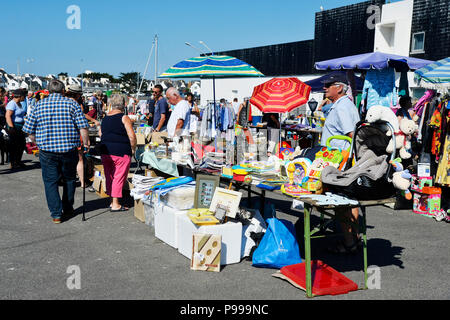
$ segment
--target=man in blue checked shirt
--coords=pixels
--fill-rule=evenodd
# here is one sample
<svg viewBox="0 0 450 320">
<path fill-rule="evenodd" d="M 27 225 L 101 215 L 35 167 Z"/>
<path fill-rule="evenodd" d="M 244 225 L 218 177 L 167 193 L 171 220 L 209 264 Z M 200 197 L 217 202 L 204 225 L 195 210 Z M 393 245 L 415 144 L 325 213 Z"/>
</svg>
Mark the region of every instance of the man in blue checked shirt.
<svg viewBox="0 0 450 320">
<path fill-rule="evenodd" d="M 24 132 L 28 133 L 31 140 L 36 143 L 39 149 L 39 157 L 41 165 L 47 203 L 54 223 L 61 223 L 62 214 L 69 215 L 73 213 L 74 196 L 76 187 L 76 169 L 78 161 L 78 149 L 80 145 L 80 133 L 84 148 L 89 148 L 88 123 L 79 105 L 73 100 L 63 96 L 64 84 L 58 80 L 51 80 L 48 86 L 50 95 L 45 99 L 39 102 L 28 117 L 23 128 Z M 63 182 L 63 195 L 61 200 L 58 188 L 58 182 L 61 177 Z"/>
</svg>

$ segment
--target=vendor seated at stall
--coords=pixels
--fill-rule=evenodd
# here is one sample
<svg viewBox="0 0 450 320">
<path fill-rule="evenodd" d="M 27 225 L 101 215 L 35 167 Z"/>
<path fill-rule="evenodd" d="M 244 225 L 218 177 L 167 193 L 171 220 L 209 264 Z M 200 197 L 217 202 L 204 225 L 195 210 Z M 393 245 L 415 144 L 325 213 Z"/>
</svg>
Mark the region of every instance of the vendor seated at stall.
<svg viewBox="0 0 450 320">
<path fill-rule="evenodd" d="M 358 111 L 355 105 L 346 94 L 348 88 L 346 76 L 338 74 L 324 81 L 325 98 L 329 99 L 333 104 L 325 121 L 322 133 L 321 145 L 326 147 L 326 142 L 329 137 L 337 135 L 345 135 L 352 138 L 356 124 L 360 121 Z M 351 224 L 342 221 L 341 226 L 344 236 L 343 241 L 336 242 L 335 246 L 329 248 L 330 251 L 336 253 L 352 253 L 360 249 L 360 240 L 358 236 L 358 229 L 352 228 Z M 342 216 L 357 225 L 359 214 L 358 207 L 351 209 L 341 209 Z M 349 146 L 347 141 L 334 139 L 330 141 L 331 147 L 335 147 L 346 150 Z"/>
</svg>

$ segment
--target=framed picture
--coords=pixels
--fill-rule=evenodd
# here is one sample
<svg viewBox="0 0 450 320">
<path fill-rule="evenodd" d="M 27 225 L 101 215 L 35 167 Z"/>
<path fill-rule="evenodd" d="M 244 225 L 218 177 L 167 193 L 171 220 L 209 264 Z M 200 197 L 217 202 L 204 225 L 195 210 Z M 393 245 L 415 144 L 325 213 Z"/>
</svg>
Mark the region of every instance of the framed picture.
<svg viewBox="0 0 450 320">
<path fill-rule="evenodd" d="M 227 207 L 220 204 L 219 203 L 216 207 L 215 215 L 214 215 L 217 220 L 221 223 L 223 223 L 225 219 L 227 212 Z"/>
<path fill-rule="evenodd" d="M 220 178 L 219 176 L 213 176 L 207 175 L 197 174 L 196 179 L 196 184 L 194 204 L 194 208 L 209 208 L 214 195 L 215 189 L 219 186 Z"/>
<path fill-rule="evenodd" d="M 217 186 L 212 200 L 211 205 L 209 210 L 215 213 L 217 208 L 224 208 L 226 212 L 226 216 L 231 218 L 235 218 L 237 213 L 242 195 L 242 193 L 240 192 L 230 190 L 218 187 Z"/>
</svg>

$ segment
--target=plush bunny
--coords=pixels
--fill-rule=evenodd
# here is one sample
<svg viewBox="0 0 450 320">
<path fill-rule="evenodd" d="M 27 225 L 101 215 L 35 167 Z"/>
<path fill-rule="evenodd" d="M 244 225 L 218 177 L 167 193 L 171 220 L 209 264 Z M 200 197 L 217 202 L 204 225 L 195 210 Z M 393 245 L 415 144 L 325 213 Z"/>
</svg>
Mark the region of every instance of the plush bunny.
<svg viewBox="0 0 450 320">
<path fill-rule="evenodd" d="M 393 175 L 392 182 L 395 188 L 401 190 L 404 194 L 404 195 L 407 200 L 411 200 L 412 198 L 412 194 L 409 189 L 411 182 L 412 175 L 409 172 L 409 170 L 404 170 L 400 159 L 397 158 L 389 162 L 393 165 L 395 171 L 396 171 Z"/>
</svg>

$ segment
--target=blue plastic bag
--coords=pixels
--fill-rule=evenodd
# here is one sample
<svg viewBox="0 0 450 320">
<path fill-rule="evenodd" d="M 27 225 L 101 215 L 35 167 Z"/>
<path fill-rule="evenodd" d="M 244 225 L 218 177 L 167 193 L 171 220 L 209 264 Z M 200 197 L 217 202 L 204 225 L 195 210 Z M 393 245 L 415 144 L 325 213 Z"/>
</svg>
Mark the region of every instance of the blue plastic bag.
<svg viewBox="0 0 450 320">
<path fill-rule="evenodd" d="M 274 218 L 270 218 L 266 220 L 268 227 L 259 245 L 254 252 L 252 258 L 252 265 L 256 267 L 261 267 L 281 269 L 283 267 L 289 265 L 301 263 L 301 259 L 294 226 L 290 221 Z"/>
</svg>

